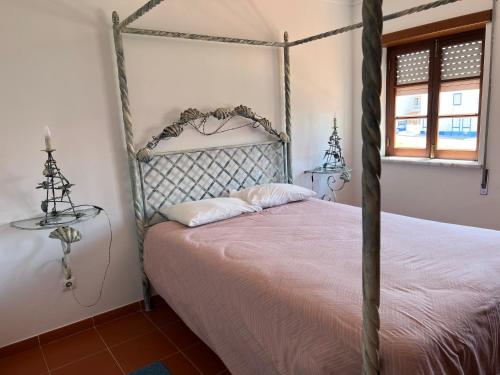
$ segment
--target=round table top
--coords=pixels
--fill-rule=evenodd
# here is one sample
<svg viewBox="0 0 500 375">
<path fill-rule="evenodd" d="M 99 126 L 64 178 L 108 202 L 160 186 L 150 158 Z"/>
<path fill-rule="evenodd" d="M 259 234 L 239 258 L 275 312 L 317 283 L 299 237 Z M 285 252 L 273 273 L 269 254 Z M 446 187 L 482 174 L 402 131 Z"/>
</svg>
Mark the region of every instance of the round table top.
<svg viewBox="0 0 500 375">
<path fill-rule="evenodd" d="M 326 168 L 322 166 L 319 166 L 319 167 L 309 170 L 304 171 L 304 173 L 319 174 L 329 174 L 342 173 L 346 171 L 351 173 L 352 169 L 350 167 L 346 166 L 343 167 L 341 166 L 334 168 Z"/>
<path fill-rule="evenodd" d="M 51 229 L 80 222 L 91 219 L 99 214 L 101 210 L 95 207 L 90 207 L 83 209 L 75 209 L 77 216 L 74 215 L 72 211 L 60 214 L 54 217 L 49 216 L 49 223 L 42 224 L 45 219 L 45 215 L 42 215 L 28 219 L 11 222 L 10 225 L 15 228 L 25 230 L 38 230 Z"/>
</svg>

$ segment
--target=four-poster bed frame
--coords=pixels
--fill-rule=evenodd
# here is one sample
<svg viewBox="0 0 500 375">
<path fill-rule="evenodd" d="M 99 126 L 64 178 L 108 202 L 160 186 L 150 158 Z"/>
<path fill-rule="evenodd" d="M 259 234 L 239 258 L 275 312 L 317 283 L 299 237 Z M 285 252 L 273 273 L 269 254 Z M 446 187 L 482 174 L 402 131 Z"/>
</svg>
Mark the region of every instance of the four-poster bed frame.
<svg viewBox="0 0 500 375">
<path fill-rule="evenodd" d="M 145 171 L 141 167 L 141 162 L 149 162 L 150 155 L 142 160 L 139 153 L 135 149 L 124 58 L 122 34 L 132 34 L 250 45 L 283 48 L 284 78 L 285 137 L 281 137 L 283 148 L 275 147 L 276 142 L 232 147 L 248 157 L 252 152 L 258 152 L 269 161 L 268 153 L 272 152 L 278 155 L 274 160 L 285 165 L 283 180 L 292 184 L 291 143 L 292 139 L 290 85 L 290 48 L 357 29 L 363 28 L 362 37 L 363 62 L 362 71 L 363 90 L 362 97 L 362 137 L 363 141 L 362 158 L 362 190 L 363 194 L 362 211 L 363 233 L 362 277 L 363 295 L 363 374 L 380 374 L 379 345 L 380 263 L 380 185 L 379 180 L 381 171 L 380 150 L 381 138 L 380 127 L 381 109 L 380 96 L 382 84 L 381 69 L 382 48 L 381 41 L 383 21 L 389 20 L 456 2 L 461 0 L 440 0 L 383 16 L 382 11 L 382 0 L 364 0 L 362 7 L 362 22 L 295 41 L 289 41 L 286 31 L 283 42 L 267 41 L 134 28 L 127 26 L 165 0 L 151 0 L 121 22 L 116 11 L 112 16 L 123 121 L 132 187 L 145 305 L 148 311 L 151 307 L 149 282 L 143 268 L 143 247 L 145 228 L 150 222 L 145 205 L 147 201 L 158 189 L 158 185 L 151 187 L 146 180 L 150 171 L 160 174 L 160 180 L 172 183 L 165 174 L 158 171 L 155 163 Z M 220 150 L 197 150 L 190 152 L 177 154 L 192 160 L 203 157 L 215 158 Z M 228 155 L 227 151 L 231 147 L 227 147 L 221 151 Z M 158 156 L 164 159 L 169 157 L 164 154 Z M 149 196 L 144 192 L 150 187 Z"/>
</svg>

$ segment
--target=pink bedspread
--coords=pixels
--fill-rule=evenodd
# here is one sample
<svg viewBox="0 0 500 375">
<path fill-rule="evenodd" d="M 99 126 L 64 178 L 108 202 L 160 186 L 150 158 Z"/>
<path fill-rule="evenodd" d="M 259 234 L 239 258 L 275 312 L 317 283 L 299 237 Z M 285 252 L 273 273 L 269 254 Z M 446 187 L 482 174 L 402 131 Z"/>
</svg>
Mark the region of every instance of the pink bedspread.
<svg viewBox="0 0 500 375">
<path fill-rule="evenodd" d="M 174 222 L 161 223 L 150 229 L 145 240 L 145 269 L 154 287 L 186 322 L 222 359 L 234 375 L 291 374 L 361 374 L 361 210 L 354 207 L 315 200 L 310 200 L 277 207 L 196 228 L 189 228 Z M 381 352 L 383 374 L 500 374 L 500 232 L 428 221 L 384 213 L 382 217 Z"/>
</svg>

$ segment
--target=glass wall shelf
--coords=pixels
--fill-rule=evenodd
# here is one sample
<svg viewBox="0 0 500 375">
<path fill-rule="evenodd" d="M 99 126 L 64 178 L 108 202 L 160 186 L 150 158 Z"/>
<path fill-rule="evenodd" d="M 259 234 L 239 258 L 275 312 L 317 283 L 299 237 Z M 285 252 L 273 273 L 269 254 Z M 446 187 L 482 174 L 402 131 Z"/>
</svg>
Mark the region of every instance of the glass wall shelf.
<svg viewBox="0 0 500 375">
<path fill-rule="evenodd" d="M 16 229 L 29 230 L 38 230 L 51 229 L 88 220 L 97 216 L 102 211 L 95 207 L 90 207 L 83 209 L 75 208 L 76 217 L 72 210 L 65 213 L 59 213 L 55 216 L 48 215 L 48 223 L 44 224 L 45 215 L 41 215 L 28 219 L 11 222 L 10 225 Z"/>
</svg>

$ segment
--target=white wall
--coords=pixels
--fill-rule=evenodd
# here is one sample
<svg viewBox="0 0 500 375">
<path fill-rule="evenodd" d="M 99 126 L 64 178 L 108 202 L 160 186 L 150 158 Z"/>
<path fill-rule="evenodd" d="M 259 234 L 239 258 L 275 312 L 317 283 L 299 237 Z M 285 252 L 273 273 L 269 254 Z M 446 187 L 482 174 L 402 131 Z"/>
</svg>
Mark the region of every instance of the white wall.
<svg viewBox="0 0 500 375">
<path fill-rule="evenodd" d="M 500 125 L 500 107 L 493 105 L 500 101 L 500 24 L 497 24 L 495 32 L 497 36 L 494 51 L 493 83 L 490 131 L 488 142 L 489 147 L 488 166 L 490 173 L 489 196 L 479 195 L 481 176 L 481 170 L 433 166 L 382 163 L 382 207 L 384 211 L 441 221 L 489 228 L 500 229 L 499 211 L 500 205 Z M 361 47 L 361 31 L 352 34 L 354 48 L 352 53 L 353 59 L 353 145 L 352 149 L 354 164 L 354 200 L 358 205 L 361 201 L 361 136 L 360 132 L 361 114 L 361 64 L 362 60 Z M 491 8 L 492 2 L 488 0 L 463 1 L 393 21 L 384 23 L 384 33 L 395 31 L 440 20 L 480 11 Z M 383 5 L 385 14 L 428 2 L 411 0 L 385 0 Z M 361 8 L 358 4 L 353 11 L 354 22 L 361 19 Z"/>
<path fill-rule="evenodd" d="M 111 30 L 111 12 L 116 9 L 123 18 L 145 2 L 136 0 L 2 0 L 0 4 L 0 44 L 2 51 L 0 62 L 0 111 L 1 115 L 0 165 L 0 347 L 31 336 L 140 299 L 141 293 L 127 162 L 122 136 Z M 283 123 L 281 50 L 254 48 L 185 41 L 125 36 L 125 47 L 132 108 L 139 145 L 176 118 L 182 109 L 195 106 L 205 111 L 220 106 L 248 105 L 280 127 Z M 95 308 L 80 308 L 69 294 L 61 292 L 60 243 L 47 238 L 48 231 L 21 231 L 10 228 L 8 222 L 39 214 L 41 191 L 33 189 L 40 180 L 44 160 L 42 131 L 45 125 L 51 126 L 57 151 L 55 156 L 67 177 L 75 184 L 72 197 L 76 203 L 94 203 L 105 207 L 111 215 L 114 235 L 111 266 L 102 300 Z M 137 26 L 281 41 L 283 31 L 287 29 L 294 39 L 350 23 L 352 8 L 343 1 L 267 0 L 177 0 L 167 2 L 138 22 Z M 291 50 L 294 139 L 294 173 L 299 183 L 308 184 L 301 171 L 320 162 L 330 130 L 332 113 L 337 112 L 345 145 L 351 145 L 351 37 L 347 35 Z M 107 230 L 105 218 L 101 216 L 94 220 L 78 225 L 84 239 L 74 246 L 72 258 L 77 281 L 76 292 L 84 302 L 90 302 L 97 293 L 106 258 Z M 202 140 L 188 133 L 168 147 L 197 147 L 211 143 L 240 143 L 250 141 L 256 134 L 243 133 Z M 340 197 L 344 201 L 352 201 L 349 185 Z M 345 157 L 351 162 L 351 153 L 347 148 Z"/>
</svg>

